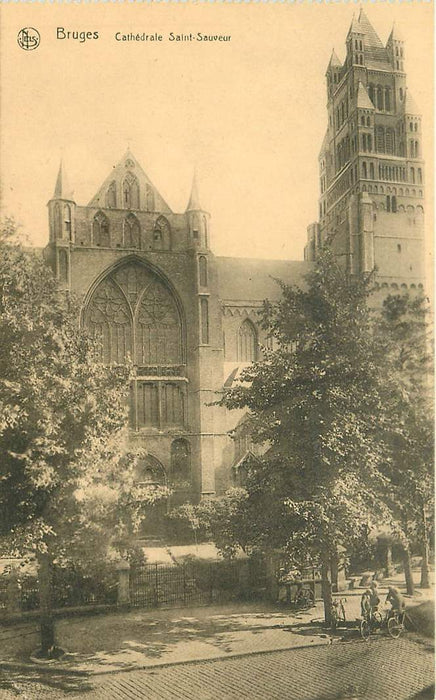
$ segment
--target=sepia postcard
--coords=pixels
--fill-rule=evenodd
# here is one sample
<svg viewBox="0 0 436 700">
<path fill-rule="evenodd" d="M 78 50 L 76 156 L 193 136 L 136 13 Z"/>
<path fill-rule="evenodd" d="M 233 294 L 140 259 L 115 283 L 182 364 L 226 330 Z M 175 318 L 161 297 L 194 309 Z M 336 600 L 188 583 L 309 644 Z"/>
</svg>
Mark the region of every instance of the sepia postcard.
<svg viewBox="0 0 436 700">
<path fill-rule="evenodd" d="M 432 341 L 434 184 L 434 8 L 431 2 L 158 1 L 47 1 L 0 2 L 0 697 L 205 700 L 349 698 L 391 700 L 434 697 L 434 533 Z"/>
</svg>

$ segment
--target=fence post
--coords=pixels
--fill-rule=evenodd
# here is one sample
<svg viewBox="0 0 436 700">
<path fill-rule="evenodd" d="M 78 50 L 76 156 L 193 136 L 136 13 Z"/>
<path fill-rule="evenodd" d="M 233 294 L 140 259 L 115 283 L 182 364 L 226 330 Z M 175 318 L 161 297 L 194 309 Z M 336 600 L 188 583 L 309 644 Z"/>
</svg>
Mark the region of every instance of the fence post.
<svg viewBox="0 0 436 700">
<path fill-rule="evenodd" d="M 118 606 L 126 606 L 130 605 L 130 563 L 124 560 L 122 560 L 117 563 L 116 568 L 118 575 L 118 597 L 117 602 Z"/>
</svg>

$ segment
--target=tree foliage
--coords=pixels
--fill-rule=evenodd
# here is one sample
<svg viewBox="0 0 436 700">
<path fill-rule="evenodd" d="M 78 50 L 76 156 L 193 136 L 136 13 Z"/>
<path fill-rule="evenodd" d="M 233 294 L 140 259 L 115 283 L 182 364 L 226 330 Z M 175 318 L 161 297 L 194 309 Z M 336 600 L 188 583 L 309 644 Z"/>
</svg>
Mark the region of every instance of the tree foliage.
<svg viewBox="0 0 436 700">
<path fill-rule="evenodd" d="M 98 359 L 95 344 L 78 326 L 77 301 L 59 292 L 51 272 L 41 257 L 24 249 L 17 241 L 13 222 L 5 221 L 0 242 L 0 488 L 1 533 L 8 550 L 21 554 L 49 552 L 52 560 L 62 561 L 76 558 L 90 560 L 107 555 L 112 546 L 125 553 L 130 548 L 130 539 L 145 513 L 143 508 L 166 494 L 164 489 L 135 484 L 135 462 L 138 455 L 128 455 L 126 438 L 127 400 L 130 368 L 125 366 L 104 366 Z"/>
</svg>

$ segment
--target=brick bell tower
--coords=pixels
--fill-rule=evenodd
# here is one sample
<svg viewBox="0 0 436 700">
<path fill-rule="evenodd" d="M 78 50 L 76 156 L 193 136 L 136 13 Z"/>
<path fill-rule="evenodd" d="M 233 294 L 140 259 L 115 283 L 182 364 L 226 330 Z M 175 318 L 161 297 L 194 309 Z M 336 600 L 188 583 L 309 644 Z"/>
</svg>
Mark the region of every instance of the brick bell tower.
<svg viewBox="0 0 436 700">
<path fill-rule="evenodd" d="M 320 185 L 319 220 L 308 227 L 308 239 L 305 251 L 305 259 L 313 262 L 322 243 L 328 240 L 339 258 L 350 273 L 358 274 L 376 269 L 376 280 L 381 288 L 422 288 L 424 281 L 424 164 L 422 156 L 421 116 L 406 83 L 404 41 L 394 24 L 385 47 L 361 8 L 358 18 L 353 17 L 346 41 L 346 58 L 342 64 L 334 49 L 326 72 L 328 123 L 319 158 Z"/>
</svg>

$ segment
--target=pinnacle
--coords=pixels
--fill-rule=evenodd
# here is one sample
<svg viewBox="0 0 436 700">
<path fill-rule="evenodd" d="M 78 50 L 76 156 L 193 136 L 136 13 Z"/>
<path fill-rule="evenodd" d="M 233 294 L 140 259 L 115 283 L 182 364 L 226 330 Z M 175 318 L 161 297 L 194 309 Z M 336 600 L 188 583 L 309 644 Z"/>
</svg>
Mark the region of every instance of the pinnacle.
<svg viewBox="0 0 436 700">
<path fill-rule="evenodd" d="M 186 211 L 201 211 L 202 209 L 199 199 L 197 181 L 197 174 L 195 169 L 193 176 L 191 191 L 189 202 L 187 206 Z"/>
<path fill-rule="evenodd" d="M 67 177 L 63 159 L 61 159 L 57 178 L 54 192 L 53 199 L 63 199 L 71 201 L 73 196 L 73 192 L 69 185 L 68 179 Z"/>
</svg>

